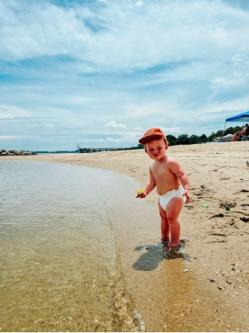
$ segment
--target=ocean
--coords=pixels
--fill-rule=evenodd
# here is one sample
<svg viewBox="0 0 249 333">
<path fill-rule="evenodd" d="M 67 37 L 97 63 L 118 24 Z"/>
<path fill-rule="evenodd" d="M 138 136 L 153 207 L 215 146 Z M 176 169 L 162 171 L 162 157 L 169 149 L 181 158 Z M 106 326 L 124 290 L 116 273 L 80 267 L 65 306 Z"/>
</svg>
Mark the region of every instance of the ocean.
<svg viewBox="0 0 249 333">
<path fill-rule="evenodd" d="M 114 172 L 100 169 L 46 162 L 22 161 L 6 161 L 0 161 L 0 292 L 1 296 L 0 309 L 0 330 L 5 331 L 102 331 L 139 330 L 139 319 L 132 299 L 127 291 L 119 260 L 113 223 L 118 223 L 118 213 L 113 221 L 112 211 L 115 201 L 122 202 L 122 192 L 134 197 L 136 184 L 129 178 Z"/>
</svg>

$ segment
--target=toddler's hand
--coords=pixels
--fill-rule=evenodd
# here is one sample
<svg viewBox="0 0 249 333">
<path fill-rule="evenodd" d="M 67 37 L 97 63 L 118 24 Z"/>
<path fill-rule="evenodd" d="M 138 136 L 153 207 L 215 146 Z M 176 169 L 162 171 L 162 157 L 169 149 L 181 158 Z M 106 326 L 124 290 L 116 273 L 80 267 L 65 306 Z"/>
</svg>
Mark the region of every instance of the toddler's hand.
<svg viewBox="0 0 249 333">
<path fill-rule="evenodd" d="M 146 197 L 146 193 L 145 193 L 144 189 L 141 188 L 137 190 L 137 193 L 136 198 L 145 198 Z"/>
<path fill-rule="evenodd" d="M 191 202 L 191 198 L 190 194 L 188 190 L 185 190 L 184 193 L 185 199 L 186 197 L 186 202 L 184 203 L 188 203 L 187 204 Z"/>
</svg>

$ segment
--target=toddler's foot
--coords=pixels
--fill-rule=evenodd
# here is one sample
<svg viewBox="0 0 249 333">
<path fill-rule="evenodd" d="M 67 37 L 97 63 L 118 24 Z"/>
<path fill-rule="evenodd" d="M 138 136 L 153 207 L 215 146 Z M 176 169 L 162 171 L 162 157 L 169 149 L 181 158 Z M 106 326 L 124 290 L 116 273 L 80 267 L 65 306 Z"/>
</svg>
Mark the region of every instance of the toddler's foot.
<svg viewBox="0 0 249 333">
<path fill-rule="evenodd" d="M 181 257 L 180 248 L 180 244 L 173 246 L 171 246 L 168 244 L 169 245 L 165 247 L 163 251 L 163 257 L 166 259 L 174 259 L 179 258 L 180 255 Z"/>
<path fill-rule="evenodd" d="M 165 240 L 161 239 L 161 243 L 164 248 L 168 246 L 169 242 L 169 240 Z"/>
<path fill-rule="evenodd" d="M 167 247 L 166 251 L 168 251 L 166 252 L 177 253 L 180 249 L 180 245 L 181 247 L 180 243 L 175 245 L 168 244 Z"/>
</svg>

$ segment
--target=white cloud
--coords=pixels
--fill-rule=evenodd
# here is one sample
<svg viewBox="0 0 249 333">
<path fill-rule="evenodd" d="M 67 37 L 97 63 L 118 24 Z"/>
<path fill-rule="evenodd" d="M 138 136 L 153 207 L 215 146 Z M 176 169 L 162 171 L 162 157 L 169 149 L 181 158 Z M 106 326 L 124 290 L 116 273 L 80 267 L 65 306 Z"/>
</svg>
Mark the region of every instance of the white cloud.
<svg viewBox="0 0 249 333">
<path fill-rule="evenodd" d="M 121 139 L 119 138 L 107 137 L 107 141 L 114 143 L 120 143 L 121 141 Z"/>
<path fill-rule="evenodd" d="M 88 143 L 92 144 L 97 143 L 104 143 L 105 141 L 104 139 L 100 138 L 98 139 L 91 138 L 87 139 L 81 139 L 80 142 L 83 143 Z"/>
<path fill-rule="evenodd" d="M 239 69 L 244 67 L 245 66 L 249 66 L 249 46 L 246 46 L 244 45 L 232 56 L 230 60 L 234 67 L 234 68 L 238 70 Z"/>
<path fill-rule="evenodd" d="M 55 127 L 55 125 L 47 122 L 43 122 L 39 125 L 47 129 L 54 129 Z"/>
<path fill-rule="evenodd" d="M 181 131 L 181 127 L 175 127 L 163 128 L 165 127 L 161 128 L 167 133 L 169 133 L 180 134 L 182 130 Z"/>
<path fill-rule="evenodd" d="M 175 112 L 177 108 L 176 105 L 170 103 L 170 102 L 163 101 L 159 101 L 157 102 L 149 102 L 145 104 L 135 104 L 135 103 L 127 105 L 128 115 L 129 117 L 134 118 L 150 117 L 152 118 L 155 116 L 161 115 L 165 115 L 169 113 Z"/>
<path fill-rule="evenodd" d="M 127 125 L 126 124 L 118 123 L 115 121 L 111 121 L 107 123 L 103 126 L 105 127 L 116 128 L 127 128 Z"/>
<path fill-rule="evenodd" d="M 84 97 L 80 96 L 71 96 L 69 99 L 69 104 L 78 105 L 85 105 L 89 103 L 96 102 L 100 102 L 101 100 L 100 98 L 96 99 L 98 98 L 89 97 L 89 96 Z"/>
<path fill-rule="evenodd" d="M 234 74 L 227 77 L 219 77 L 215 78 L 210 81 L 211 87 L 212 89 L 216 90 L 233 89 L 237 88 L 241 88 L 244 86 L 248 86 L 249 84 L 249 78 L 248 74 L 243 75 L 238 73 L 234 73 Z"/>
<path fill-rule="evenodd" d="M 184 2 L 179 0 L 169 1 L 148 2 L 143 8 L 143 15 L 132 6 L 129 1 L 112 2 L 96 10 L 80 4 L 67 8 L 59 7 L 47 2 L 13 1 L 1 2 L 0 9 L 0 17 L 2 25 L 0 55 L 2 59 L 11 60 L 19 60 L 38 56 L 65 54 L 92 63 L 97 70 L 123 70 L 148 67 L 161 63 L 190 59 L 231 59 L 234 55 L 235 51 L 247 45 L 249 30 L 249 12 L 232 7 L 221 1 L 204 1 L 200 3 L 192 0 Z M 96 32 L 88 28 L 87 21 L 98 28 Z M 141 7 L 144 1 L 137 1 L 134 5 Z"/>
<path fill-rule="evenodd" d="M 209 117 L 210 115 L 213 117 L 217 116 L 220 117 L 220 114 L 224 115 L 224 119 L 230 115 L 248 110 L 249 100 L 249 94 L 248 96 L 241 98 L 234 98 L 233 100 L 229 100 L 224 102 L 216 102 L 215 104 L 211 104 L 207 106 L 198 108 L 198 113 L 201 117 L 205 117 L 205 115 Z"/>
<path fill-rule="evenodd" d="M 4 141 L 7 140 L 5 141 L 10 140 L 14 140 L 22 138 L 24 138 L 24 136 L 12 135 L 0 135 L 0 140 Z"/>
<path fill-rule="evenodd" d="M 86 40 L 90 38 L 86 28 L 77 17 L 75 10 L 67 10 L 47 2 L 13 1 L 9 2 L 2 2 L 0 5 L 0 17 L 2 25 L 1 34 L 1 41 L 0 52 L 1 58 L 8 60 L 18 60 L 46 55 L 67 54 L 73 55 L 76 48 L 78 52 L 83 52 Z M 86 16 L 90 14 L 86 9 L 84 12 Z"/>
<path fill-rule="evenodd" d="M 144 6 L 144 2 L 142 1 L 136 1 L 135 6 L 138 8 L 140 8 Z"/>
<path fill-rule="evenodd" d="M 139 127 L 141 126 L 137 126 L 133 128 L 132 129 L 132 130 L 141 132 L 142 130 L 143 132 L 143 128 Z"/>
<path fill-rule="evenodd" d="M 0 119 L 8 119 L 23 118 L 28 117 L 32 114 L 31 112 L 21 108 L 14 106 L 12 106 L 0 105 Z"/>
<path fill-rule="evenodd" d="M 124 143 L 130 145 L 136 145 L 139 137 L 141 136 L 141 133 L 139 133 L 136 131 L 128 131 L 130 132 L 123 133 L 118 136 L 120 137 L 110 137 L 112 136 L 107 137 L 107 139 L 108 141 L 116 144 L 120 144 Z"/>
</svg>

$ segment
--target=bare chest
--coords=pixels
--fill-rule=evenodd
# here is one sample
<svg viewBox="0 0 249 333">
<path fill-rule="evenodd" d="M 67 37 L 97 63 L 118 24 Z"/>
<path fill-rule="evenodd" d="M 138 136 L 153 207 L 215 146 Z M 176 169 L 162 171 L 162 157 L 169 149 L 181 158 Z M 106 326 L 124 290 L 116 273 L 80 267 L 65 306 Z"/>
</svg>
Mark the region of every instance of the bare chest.
<svg viewBox="0 0 249 333">
<path fill-rule="evenodd" d="M 175 176 L 169 168 L 166 162 L 161 164 L 155 165 L 152 168 L 152 172 L 154 177 L 156 181 L 164 179 L 167 179 L 169 181 L 174 180 Z"/>
</svg>

